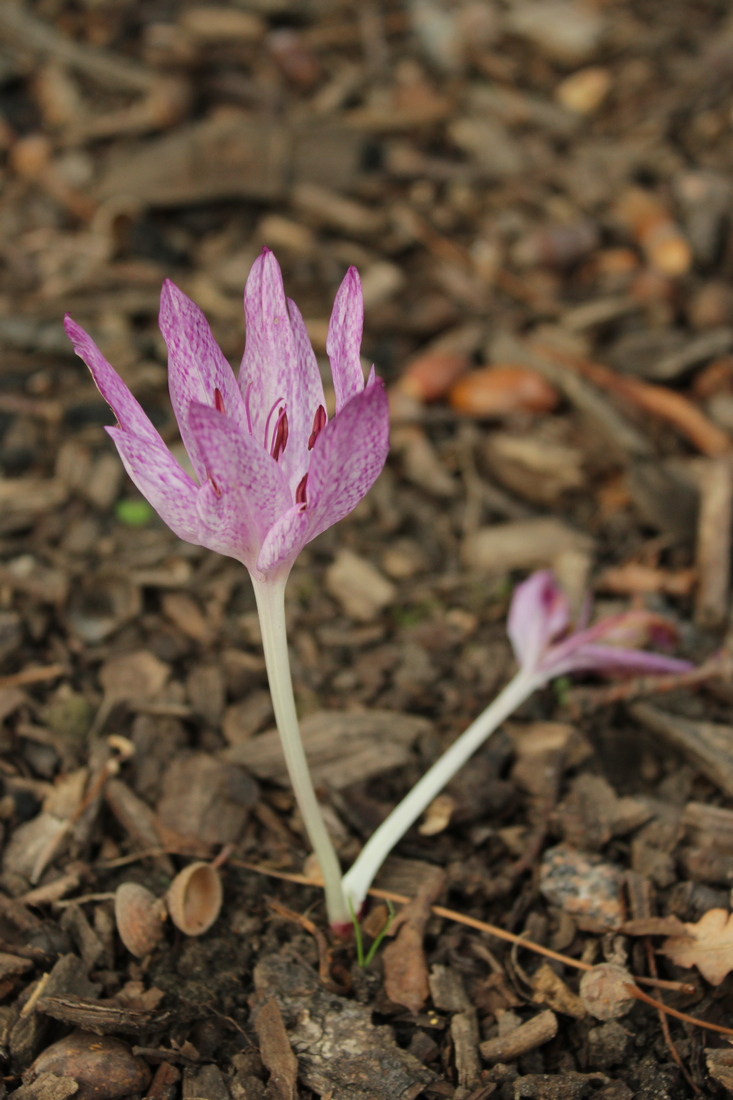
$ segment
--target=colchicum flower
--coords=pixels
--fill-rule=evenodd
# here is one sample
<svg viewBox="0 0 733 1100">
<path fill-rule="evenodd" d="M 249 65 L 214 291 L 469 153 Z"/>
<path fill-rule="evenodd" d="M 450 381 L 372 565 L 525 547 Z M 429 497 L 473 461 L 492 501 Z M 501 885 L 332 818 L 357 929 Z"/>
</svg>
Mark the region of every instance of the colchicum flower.
<svg viewBox="0 0 733 1100">
<path fill-rule="evenodd" d="M 201 310 L 169 280 L 163 284 L 159 324 L 169 352 L 169 386 L 172 405 L 197 481 L 184 471 L 132 394 L 84 330 L 68 317 L 64 325 L 77 353 L 88 366 L 101 393 L 117 417 L 118 425 L 107 429 L 133 482 L 169 527 L 181 538 L 243 561 L 254 578 L 270 580 L 286 575 L 303 546 L 349 513 L 368 491 L 383 467 L 388 449 L 388 411 L 384 386 L 372 371 L 365 385 L 360 359 L 363 305 L 357 269 L 350 268 L 336 297 L 327 340 L 336 400 L 336 416 L 328 422 L 320 373 L 301 314 L 292 301 L 286 301 L 280 268 L 272 253 L 264 249 L 250 271 L 245 291 L 246 344 L 238 381 L 213 337 Z"/>
<path fill-rule="evenodd" d="M 288 661 L 283 592 L 291 566 L 304 545 L 348 514 L 366 494 L 383 468 L 388 450 L 388 405 L 384 386 L 372 370 L 365 384 L 359 356 L 364 314 L 360 282 L 356 268 L 349 269 L 335 298 L 327 340 L 335 393 L 335 416 L 329 422 L 319 368 L 301 315 L 294 303 L 286 299 L 280 269 L 272 253 L 265 248 L 253 265 L 244 292 L 246 343 L 238 381 L 216 342 L 200 309 L 168 280 L 161 293 L 160 328 L 168 348 L 170 398 L 195 479 L 179 464 L 133 395 L 84 330 L 67 316 L 65 329 L 119 423 L 107 429 L 133 482 L 169 527 L 183 539 L 240 560 L 250 572 L 255 589 L 275 714 L 293 787 L 309 837 L 321 865 L 330 919 L 335 925 L 350 922 L 341 884 L 340 866 L 318 808 L 300 738 Z"/>
<path fill-rule="evenodd" d="M 632 610 L 602 619 L 592 625 L 569 631 L 570 604 L 549 570 L 533 574 L 516 588 L 508 616 L 507 630 L 519 667 L 518 672 L 482 714 L 471 724 L 407 794 L 370 838 L 343 880 L 344 890 L 355 910 L 361 905 L 376 873 L 391 850 L 433 800 L 487 738 L 537 689 L 557 677 L 576 672 L 595 672 L 603 674 L 673 674 L 687 671 L 693 666 L 688 662 L 659 654 L 627 647 L 650 640 L 657 644 L 667 644 L 675 638 L 665 619 L 648 612 Z"/>
<path fill-rule="evenodd" d="M 610 675 L 623 673 L 640 675 L 685 672 L 692 667 L 689 662 L 631 647 L 649 642 L 667 648 L 676 638 L 668 622 L 660 616 L 644 610 L 631 610 L 601 619 L 591 626 L 582 625 L 569 632 L 570 612 L 569 602 L 549 570 L 536 572 L 516 588 L 512 601 L 506 629 L 522 674 L 537 679 L 537 687 L 559 676 L 586 671 Z"/>
</svg>

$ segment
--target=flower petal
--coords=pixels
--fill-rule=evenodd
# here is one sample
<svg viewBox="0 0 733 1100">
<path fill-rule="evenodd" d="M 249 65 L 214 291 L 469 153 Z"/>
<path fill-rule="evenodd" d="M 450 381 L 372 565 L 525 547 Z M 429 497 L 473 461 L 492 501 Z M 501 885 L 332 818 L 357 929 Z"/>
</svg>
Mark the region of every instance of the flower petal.
<svg viewBox="0 0 733 1100">
<path fill-rule="evenodd" d="M 196 502 L 198 488 L 193 480 L 183 469 L 160 439 L 156 442 L 142 438 L 118 427 L 111 427 L 106 429 L 115 443 L 125 468 L 133 482 L 163 520 L 178 537 L 195 544 L 200 544 Z"/>
<path fill-rule="evenodd" d="M 168 349 L 168 376 L 171 401 L 185 447 L 189 454 L 199 480 L 205 480 L 205 470 L 195 437 L 191 432 L 188 416 L 190 405 L 194 401 L 214 407 L 218 405 L 230 417 L 246 431 L 246 414 L 243 399 L 233 372 L 213 336 L 207 321 L 198 306 L 170 281 L 165 280 L 161 293 L 159 325 Z"/>
<path fill-rule="evenodd" d="M 193 401 L 189 414 L 189 423 L 205 465 L 207 484 L 203 486 L 198 501 L 198 513 L 202 523 L 202 543 L 239 559 L 253 569 L 263 541 L 269 529 L 292 504 L 292 496 L 279 465 L 248 432 L 244 432 L 228 417 L 209 406 Z"/>
<path fill-rule="evenodd" d="M 336 401 L 337 413 L 355 396 L 364 389 L 364 380 L 360 357 L 360 350 L 363 328 L 364 311 L 361 284 L 357 269 L 352 266 L 347 272 L 336 295 L 330 320 L 326 347 L 331 365 Z"/>
<path fill-rule="evenodd" d="M 294 495 L 298 483 L 309 466 L 310 458 L 308 447 L 317 409 L 321 407 L 325 410 L 325 399 L 319 367 L 301 313 L 294 302 L 288 298 L 287 302 L 296 356 L 298 384 L 297 402 L 287 408 L 289 427 L 289 440 L 283 458 L 287 457 L 288 461 L 283 468 L 292 479 L 291 486 Z"/>
<path fill-rule="evenodd" d="M 73 345 L 76 354 L 80 356 L 89 369 L 100 393 L 110 406 L 116 418 L 120 428 L 135 435 L 141 440 L 146 440 L 165 449 L 165 445 L 161 437 L 138 402 L 114 369 L 109 363 L 91 338 L 68 314 L 64 321 L 65 330 Z"/>
<path fill-rule="evenodd" d="M 258 561 L 258 569 L 265 572 L 294 557 L 305 544 L 347 515 L 366 494 L 383 468 L 389 448 L 389 415 L 387 397 L 383 384 L 378 379 L 375 384 L 355 397 L 324 428 L 314 446 L 306 489 L 306 505 L 296 505 L 281 516 L 266 536 Z"/>
<path fill-rule="evenodd" d="M 244 319 L 247 324 L 247 335 L 239 378 L 239 384 L 250 410 L 253 435 L 267 452 L 271 452 L 275 418 L 272 411 L 279 400 L 286 406 L 288 420 L 297 392 L 297 358 L 292 324 L 288 314 L 282 273 L 271 251 L 264 248 L 253 264 L 244 289 Z"/>
<path fill-rule="evenodd" d="M 523 669 L 532 669 L 538 666 L 544 652 L 553 640 L 567 628 L 569 620 L 569 606 L 566 596 L 557 584 L 551 571 L 543 570 L 533 574 L 516 588 L 512 599 L 507 622 L 507 630 L 517 661 Z"/>
<path fill-rule="evenodd" d="M 600 641 L 604 644 L 629 648 L 640 648 L 650 644 L 656 648 L 671 649 L 678 640 L 679 632 L 674 624 L 658 613 L 644 609 L 632 609 L 605 618 L 587 628 L 583 634 L 588 642 Z"/>
<path fill-rule="evenodd" d="M 632 675 L 653 675 L 682 673 L 691 670 L 694 666 L 691 662 L 646 651 L 588 643 L 564 654 L 558 653 L 554 660 L 551 650 L 542 666 L 547 668 L 549 679 L 572 672 L 593 671 L 605 674 L 624 673 Z M 559 645 L 558 650 L 565 648 Z"/>
</svg>

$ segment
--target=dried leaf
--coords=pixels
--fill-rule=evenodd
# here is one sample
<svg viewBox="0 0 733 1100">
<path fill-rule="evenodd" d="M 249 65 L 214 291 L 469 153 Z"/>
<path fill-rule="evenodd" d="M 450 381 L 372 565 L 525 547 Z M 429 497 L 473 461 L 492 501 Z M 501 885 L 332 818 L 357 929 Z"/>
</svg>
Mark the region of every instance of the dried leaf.
<svg viewBox="0 0 733 1100">
<path fill-rule="evenodd" d="M 713 985 L 719 985 L 725 977 L 733 968 L 733 914 L 718 908 L 706 911 L 697 923 L 685 924 L 687 935 L 669 937 L 662 946 L 662 951 L 678 965 L 685 967 L 696 966 L 702 975 Z"/>
<path fill-rule="evenodd" d="M 434 873 L 420 888 L 416 897 L 401 910 L 393 925 L 399 929 L 395 940 L 386 947 L 383 953 L 385 991 L 390 1000 L 406 1007 L 415 1014 L 421 1010 L 430 993 L 427 965 L 423 948 L 423 938 L 426 925 L 431 915 L 431 908 L 437 899 L 443 887 L 445 879 L 443 872 L 436 868 Z"/>
</svg>

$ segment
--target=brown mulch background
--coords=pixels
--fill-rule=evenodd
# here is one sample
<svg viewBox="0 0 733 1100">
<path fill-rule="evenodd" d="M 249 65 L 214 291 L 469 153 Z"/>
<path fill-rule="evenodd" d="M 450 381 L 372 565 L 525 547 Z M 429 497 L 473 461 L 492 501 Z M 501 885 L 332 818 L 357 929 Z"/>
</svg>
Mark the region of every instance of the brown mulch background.
<svg viewBox="0 0 733 1100">
<path fill-rule="evenodd" d="M 330 944 L 319 890 L 247 870 L 243 863 L 299 875 L 308 852 L 275 738 L 251 584 L 242 566 L 175 539 L 133 489 L 103 429 L 113 418 L 62 332 L 65 311 L 90 330 L 173 447 L 180 446 L 168 400 L 164 346 L 156 325 L 160 282 L 169 276 L 203 307 L 228 358 L 242 355 L 242 284 L 262 245 L 273 248 L 323 361 L 330 304 L 348 264 L 359 266 L 367 304 L 364 354 L 390 386 L 394 441 L 386 472 L 353 514 L 302 552 L 288 586 L 288 612 L 295 690 L 326 814 L 345 865 L 406 789 L 485 706 L 513 671 L 504 625 L 512 586 L 533 568 L 553 566 L 577 610 L 590 587 L 600 611 L 646 606 L 677 626 L 680 652 L 699 664 L 727 644 L 733 474 L 733 23 L 725 3 L 641 0 L 240 0 L 214 5 L 164 0 L 2 0 L 0 33 L 0 1023 L 4 1088 L 24 1099 L 284 1100 L 316 1094 L 342 1100 L 412 1100 L 416 1097 L 656 1100 L 733 1092 L 726 1038 L 672 1019 L 667 1035 L 654 1008 L 634 1002 L 616 1019 L 595 1018 L 577 995 L 579 971 L 429 913 L 432 900 L 592 965 L 608 960 L 674 984 L 651 992 L 679 1010 L 724 1026 L 733 1025 L 733 984 L 714 985 L 656 953 L 661 939 L 628 935 L 627 918 L 697 920 L 710 908 L 728 909 L 733 870 L 733 689 L 729 667 L 700 684 L 660 695 L 641 683 L 609 700 L 594 684 L 558 684 L 535 697 L 484 748 L 399 846 L 379 885 L 420 900 L 367 970 L 356 967 L 353 944 Z M 130 893 L 124 918 L 144 943 L 137 959 L 119 941 L 113 894 L 122 883 L 140 883 L 159 899 L 185 867 L 221 856 L 222 915 L 201 938 L 162 924 L 152 897 Z M 365 927 L 374 936 L 387 912 L 375 901 Z"/>
</svg>

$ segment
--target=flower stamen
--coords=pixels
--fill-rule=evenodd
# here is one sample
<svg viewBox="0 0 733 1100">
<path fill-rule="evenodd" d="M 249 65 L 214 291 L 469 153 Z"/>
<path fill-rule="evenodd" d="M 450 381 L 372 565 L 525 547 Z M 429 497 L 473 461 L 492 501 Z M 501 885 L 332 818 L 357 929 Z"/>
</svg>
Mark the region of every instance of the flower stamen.
<svg viewBox="0 0 733 1100">
<path fill-rule="evenodd" d="M 308 441 L 308 451 L 312 450 L 319 435 L 325 426 L 327 421 L 326 409 L 321 405 L 319 405 L 314 416 L 312 431 Z"/>
<path fill-rule="evenodd" d="M 264 444 L 266 449 L 269 431 L 269 426 L 272 415 L 277 409 L 279 414 L 278 406 L 282 406 L 284 403 L 284 398 L 278 397 L 271 407 L 268 413 L 265 424 L 264 435 Z M 275 430 L 277 432 L 277 424 Z"/>
<path fill-rule="evenodd" d="M 307 504 L 306 491 L 308 477 L 308 473 L 306 473 L 298 484 L 295 495 L 295 499 L 296 503 L 301 504 L 305 506 Z"/>
<path fill-rule="evenodd" d="M 272 456 L 277 462 L 285 449 L 288 438 L 288 423 L 287 414 L 284 407 L 280 413 L 274 430 L 272 452 Z"/>
<path fill-rule="evenodd" d="M 225 409 L 223 396 L 219 388 L 214 388 L 214 405 L 215 409 L 221 413 L 225 413 Z"/>
</svg>

